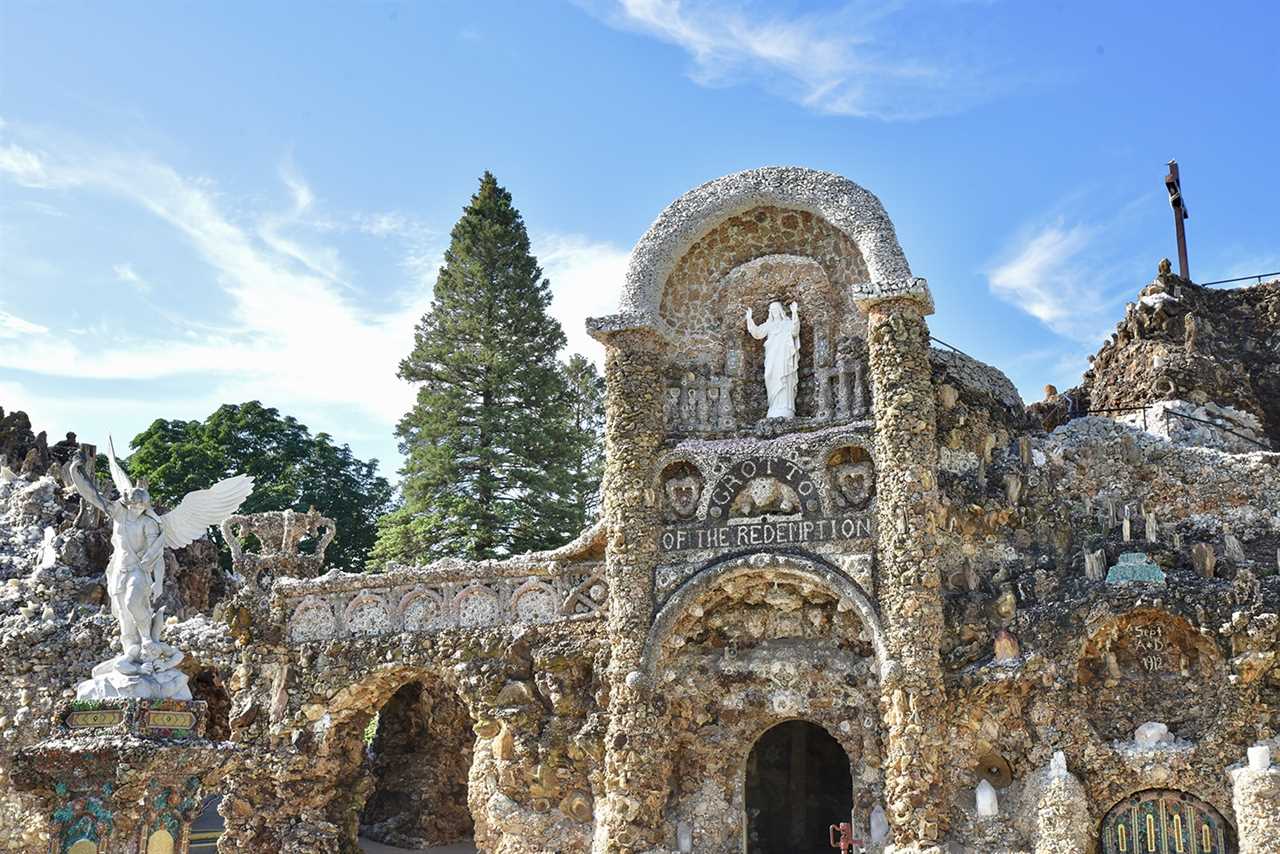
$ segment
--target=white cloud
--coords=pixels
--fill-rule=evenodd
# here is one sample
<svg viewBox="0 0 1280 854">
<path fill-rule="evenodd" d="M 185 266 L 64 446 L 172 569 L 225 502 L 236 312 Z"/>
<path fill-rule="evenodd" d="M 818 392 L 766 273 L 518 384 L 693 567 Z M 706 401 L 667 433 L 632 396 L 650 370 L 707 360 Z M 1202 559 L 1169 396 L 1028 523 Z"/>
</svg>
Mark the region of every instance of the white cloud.
<svg viewBox="0 0 1280 854">
<path fill-rule="evenodd" d="M 212 268 L 233 320 L 224 330 L 188 336 L 171 326 L 148 338 L 119 329 L 100 351 L 64 331 L 5 321 L 6 336 L 0 342 L 0 366 L 55 376 L 104 379 L 147 379 L 217 374 L 229 396 L 279 401 L 281 406 L 324 405 L 353 408 L 390 423 L 403 413 L 412 399 L 412 389 L 395 377 L 397 363 L 411 344 L 413 325 L 428 303 L 421 288 L 406 289 L 390 310 L 371 312 L 335 282 L 335 257 L 328 246 L 316 253 L 279 236 L 291 215 L 262 216 L 257 229 L 244 228 L 225 213 L 211 181 L 187 177 L 149 156 L 117 153 L 71 143 L 52 154 L 11 143 L 0 161 L 0 175 L 25 185 L 104 191 L 150 212 L 174 229 Z M 312 203 L 304 183 L 293 182 L 294 217 Z M 157 300 L 179 310 L 179 290 L 156 294 Z M 116 271 L 125 280 L 133 270 L 127 267 Z"/>
<path fill-rule="evenodd" d="M 1155 263 L 1146 263 L 1132 252 L 1131 225 L 1140 219 L 1147 197 L 1114 205 L 1104 218 L 1092 218 L 1078 213 L 1059 213 L 1044 224 L 1024 228 L 1009 244 L 1002 256 L 985 271 L 991 293 L 1030 315 L 1056 333 L 1079 344 L 1097 347 L 1111 332 L 1125 302 L 1134 298 L 1154 269 Z M 1080 206 L 1080 199 L 1072 197 L 1061 204 L 1059 209 L 1074 210 Z"/>
<path fill-rule="evenodd" d="M 585 318 L 608 314 L 616 310 L 629 256 L 628 252 L 608 243 L 593 241 L 578 235 L 543 234 L 532 237 L 533 250 L 550 282 L 553 296 L 550 312 L 563 326 L 568 343 L 567 353 L 582 353 L 603 368 L 603 347 L 585 332 Z"/>
<path fill-rule="evenodd" d="M 42 159 L 37 152 L 11 144 L 0 146 L 0 172 L 6 173 L 17 183 L 22 186 L 37 188 L 49 186 Z"/>
<path fill-rule="evenodd" d="M 1009 258 L 988 272 L 990 288 L 995 295 L 1020 308 L 1056 331 L 1065 332 L 1068 323 L 1081 309 L 1081 297 L 1096 301 L 1096 291 L 1078 267 L 1081 253 L 1087 249 L 1092 238 L 1091 229 L 1082 225 L 1067 226 L 1060 222 L 1031 234 L 1016 247 Z"/>
<path fill-rule="evenodd" d="M 147 304 L 164 322 L 105 326 L 89 310 L 91 329 L 43 325 L 0 310 L 0 368 L 32 373 L 34 378 L 0 385 L 6 407 L 23 406 L 49 426 L 131 435 L 156 417 L 203 418 L 220 403 L 259 399 L 313 426 L 375 450 L 387 469 L 394 469 L 392 427 L 412 404 L 415 389 L 395 376 L 400 359 L 411 349 L 415 324 L 430 305 L 431 288 L 443 254 L 442 233 L 401 212 L 326 214 L 321 198 L 295 169 L 286 165 L 281 174 L 291 202 L 285 210 L 233 210 L 212 180 L 184 175 L 152 156 L 97 149 L 78 140 L 40 138 L 41 146 L 11 144 L 5 150 L 18 153 L 0 161 L 0 180 L 109 197 L 157 217 L 177 242 L 188 245 L 213 273 L 214 297 L 227 307 L 215 317 L 190 313 L 192 283 L 148 282 L 129 261 L 111 267 L 116 279 L 143 290 Z M 613 311 L 625 269 L 626 252 L 579 236 L 543 234 L 535 238 L 535 250 L 553 286 L 552 312 L 565 328 L 571 350 L 601 360 L 600 347 L 584 333 L 585 316 Z M 403 287 L 388 294 L 384 284 L 374 293 L 343 268 L 337 237 L 354 234 L 385 241 L 405 272 Z M 65 390 L 88 390 L 81 398 Z"/>
<path fill-rule="evenodd" d="M 150 284 L 140 277 L 133 268 L 131 264 L 125 263 L 114 264 L 112 269 L 118 280 L 131 286 L 141 292 L 145 293 L 151 290 Z"/>
<path fill-rule="evenodd" d="M 799 14 L 767 13 L 757 4 L 736 0 L 693 4 L 679 0 L 617 0 L 613 2 L 583 0 L 588 8 L 613 25 L 644 33 L 682 48 L 694 62 L 691 77 L 702 86 L 720 86 L 746 80 L 756 81 L 817 112 L 892 120 L 913 119 L 956 112 L 991 94 L 991 81 L 967 63 L 947 57 L 954 52 L 948 44 L 919 46 L 913 37 L 924 30 L 909 24 L 892 27 L 887 22 L 911 4 L 894 0 L 849 4 L 839 9 Z M 913 40 L 894 36 L 895 30 L 912 34 Z M 927 49 L 927 58 L 916 54 Z"/>
<path fill-rule="evenodd" d="M 48 331 L 47 327 L 32 323 L 0 309 L 0 339 L 12 339 L 27 336 L 44 334 Z"/>
</svg>

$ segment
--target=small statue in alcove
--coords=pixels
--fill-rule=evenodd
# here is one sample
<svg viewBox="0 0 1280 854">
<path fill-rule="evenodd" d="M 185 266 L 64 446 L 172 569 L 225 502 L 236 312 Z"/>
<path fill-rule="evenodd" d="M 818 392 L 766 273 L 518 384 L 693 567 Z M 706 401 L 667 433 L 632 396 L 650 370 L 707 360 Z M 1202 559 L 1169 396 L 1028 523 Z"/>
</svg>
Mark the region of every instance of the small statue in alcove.
<svg viewBox="0 0 1280 854">
<path fill-rule="evenodd" d="M 782 304 L 775 300 L 770 303 L 766 322 L 757 326 L 754 321 L 752 308 L 746 308 L 746 319 L 747 329 L 754 339 L 765 339 L 764 377 L 769 404 L 767 418 L 794 418 L 797 389 L 800 340 L 800 324 L 798 316 L 798 304 L 793 301 L 790 305 L 790 318 L 785 314 Z"/>
</svg>

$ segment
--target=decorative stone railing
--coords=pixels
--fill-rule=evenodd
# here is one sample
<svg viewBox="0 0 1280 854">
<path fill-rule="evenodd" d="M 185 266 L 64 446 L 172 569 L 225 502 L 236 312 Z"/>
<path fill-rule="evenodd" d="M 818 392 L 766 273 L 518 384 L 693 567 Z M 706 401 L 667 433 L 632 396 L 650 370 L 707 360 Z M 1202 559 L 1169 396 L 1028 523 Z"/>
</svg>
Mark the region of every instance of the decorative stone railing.
<svg viewBox="0 0 1280 854">
<path fill-rule="evenodd" d="M 700 433 L 734 430 L 735 424 L 730 393 L 731 379 L 723 376 L 701 377 L 688 373 L 675 385 L 668 386 L 666 390 L 665 411 L 666 422 L 671 430 L 682 433 Z"/>
<path fill-rule="evenodd" d="M 291 643 L 396 634 L 597 619 L 605 615 L 608 595 L 603 562 L 565 564 L 516 560 L 475 563 L 447 559 L 426 568 L 395 568 L 380 574 L 332 572 L 315 579 L 278 579 L 273 589 L 273 609 L 285 620 L 286 638 Z"/>
<path fill-rule="evenodd" d="M 817 388 L 817 418 L 822 420 L 864 417 L 870 413 L 870 395 L 867 386 L 867 374 L 865 362 L 861 359 L 842 356 L 833 367 L 818 368 L 816 372 Z"/>
</svg>

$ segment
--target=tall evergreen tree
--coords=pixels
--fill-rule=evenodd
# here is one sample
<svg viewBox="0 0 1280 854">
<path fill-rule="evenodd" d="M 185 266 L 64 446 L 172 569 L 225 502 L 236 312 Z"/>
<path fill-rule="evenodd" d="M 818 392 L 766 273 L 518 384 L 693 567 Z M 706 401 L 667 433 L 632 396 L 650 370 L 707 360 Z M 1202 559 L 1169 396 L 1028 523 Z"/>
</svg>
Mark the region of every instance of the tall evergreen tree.
<svg viewBox="0 0 1280 854">
<path fill-rule="evenodd" d="M 598 519 L 601 499 L 600 490 L 604 462 L 603 444 L 605 384 L 603 379 L 591 361 L 579 354 L 574 354 L 565 366 L 566 381 L 569 389 L 569 418 L 574 451 L 570 472 L 571 499 L 574 510 L 574 524 L 579 531 Z"/>
<path fill-rule="evenodd" d="M 478 189 L 451 232 L 451 242 L 435 286 L 432 307 L 417 325 L 413 350 L 400 364 L 399 377 L 419 385 L 415 404 L 396 427 L 406 462 L 402 473 L 403 507 L 382 520 L 373 562 L 409 562 L 447 555 L 483 559 L 556 546 L 576 534 L 572 475 L 576 447 L 569 417 L 567 378 L 556 354 L 566 343 L 560 324 L 547 313 L 551 298 L 549 285 L 531 252 L 526 228 L 508 192 L 486 171 Z"/>
</svg>

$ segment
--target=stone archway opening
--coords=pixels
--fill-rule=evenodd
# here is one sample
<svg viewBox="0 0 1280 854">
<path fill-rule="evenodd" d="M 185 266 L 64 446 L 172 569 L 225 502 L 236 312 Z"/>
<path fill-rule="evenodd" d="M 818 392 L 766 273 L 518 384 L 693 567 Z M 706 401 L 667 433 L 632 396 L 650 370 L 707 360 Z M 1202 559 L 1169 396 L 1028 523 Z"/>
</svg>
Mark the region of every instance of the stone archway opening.
<svg viewBox="0 0 1280 854">
<path fill-rule="evenodd" d="M 450 845 L 449 851 L 475 850 L 467 848 L 474 837 L 474 821 L 468 804 L 469 782 L 475 738 L 468 709 L 452 688 L 434 679 L 407 683 L 394 692 L 364 729 L 365 767 L 372 783 L 360 814 L 360 837 L 401 849 L 428 849 Z"/>
<path fill-rule="evenodd" d="M 1102 854 L 1230 854 L 1236 854 L 1237 850 L 1232 827 L 1213 806 L 1185 792 L 1173 790 L 1145 790 L 1136 792 L 1115 805 L 1104 818 L 1100 831 L 1099 849 Z"/>
<path fill-rule="evenodd" d="M 745 794 L 746 825 L 744 846 L 746 854 L 818 854 L 830 851 L 828 829 L 830 825 L 850 820 L 853 803 L 853 783 L 850 758 L 839 742 L 820 726 L 801 720 L 792 720 L 775 725 L 764 733 L 754 745 L 747 760 Z"/>
</svg>

